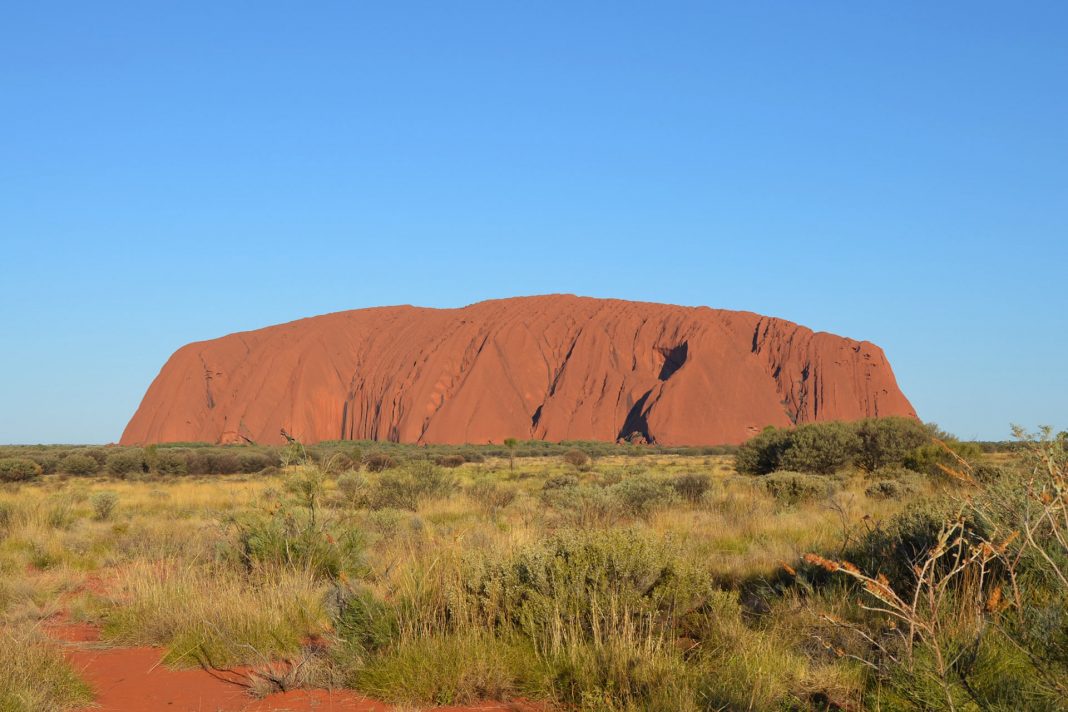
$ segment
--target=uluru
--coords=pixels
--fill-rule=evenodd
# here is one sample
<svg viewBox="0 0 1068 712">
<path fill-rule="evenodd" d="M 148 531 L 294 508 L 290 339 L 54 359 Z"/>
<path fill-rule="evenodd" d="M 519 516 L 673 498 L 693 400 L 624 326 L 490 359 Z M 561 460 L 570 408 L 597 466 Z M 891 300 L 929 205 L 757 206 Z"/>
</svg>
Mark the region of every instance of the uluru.
<svg viewBox="0 0 1068 712">
<path fill-rule="evenodd" d="M 563 440 L 635 440 L 666 445 L 730 444 L 743 441 L 765 427 L 893 415 L 915 417 L 915 410 L 900 389 L 883 351 L 876 345 L 810 329 L 787 321 L 747 312 L 559 295 L 489 300 L 454 310 L 400 306 L 338 312 L 186 345 L 170 356 L 120 438 L 122 445 L 182 441 L 278 443 L 282 429 L 305 442 L 363 439 L 416 443 L 498 443 L 507 438 Z"/>
</svg>

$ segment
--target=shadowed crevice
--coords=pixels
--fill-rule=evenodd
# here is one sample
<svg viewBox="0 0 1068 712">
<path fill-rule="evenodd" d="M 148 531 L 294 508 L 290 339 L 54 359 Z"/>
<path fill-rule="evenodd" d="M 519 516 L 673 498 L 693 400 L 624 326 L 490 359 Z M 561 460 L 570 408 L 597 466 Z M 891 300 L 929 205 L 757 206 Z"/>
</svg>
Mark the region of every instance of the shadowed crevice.
<svg viewBox="0 0 1068 712">
<path fill-rule="evenodd" d="M 646 403 L 652 392 L 652 388 L 640 398 L 635 403 L 630 410 L 618 435 L 617 440 L 621 439 L 629 441 L 636 432 L 644 438 L 647 443 L 653 443 L 654 439 L 650 434 L 646 415 L 643 411 Z"/>
<path fill-rule="evenodd" d="M 665 360 L 658 376 L 659 381 L 666 381 L 686 363 L 688 356 L 688 342 L 684 342 L 679 345 L 669 349 L 665 348 L 659 349 L 660 353 L 664 356 Z"/>
</svg>

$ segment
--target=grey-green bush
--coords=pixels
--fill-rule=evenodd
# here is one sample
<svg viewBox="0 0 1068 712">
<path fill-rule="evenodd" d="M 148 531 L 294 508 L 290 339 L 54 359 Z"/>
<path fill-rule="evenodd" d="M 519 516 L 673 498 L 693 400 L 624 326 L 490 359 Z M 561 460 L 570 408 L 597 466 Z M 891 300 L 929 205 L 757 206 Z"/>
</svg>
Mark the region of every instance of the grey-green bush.
<svg viewBox="0 0 1068 712">
<path fill-rule="evenodd" d="M 39 464 L 32 460 L 27 458 L 2 458 L 0 461 L 0 482 L 16 482 L 30 480 L 42 474 L 43 469 Z"/>
<path fill-rule="evenodd" d="M 875 499 L 898 499 L 910 493 L 913 488 L 908 482 L 896 480 L 879 480 L 869 485 L 865 490 L 866 496 Z"/>
<path fill-rule="evenodd" d="M 701 501 L 711 487 L 711 478 L 708 474 L 702 473 L 691 473 L 678 476 L 672 483 L 672 485 L 679 496 L 688 501 L 695 504 Z"/>
<path fill-rule="evenodd" d="M 577 468 L 581 468 L 587 465 L 591 459 L 584 451 L 577 449 L 573 449 L 564 453 L 562 457 L 564 462 Z"/>
<path fill-rule="evenodd" d="M 607 530 L 587 532 L 575 531 L 559 534 L 546 541 L 528 545 L 504 560 L 480 562 L 464 576 L 467 594 L 478 606 L 487 623 L 495 626 L 518 629 L 540 644 L 550 644 L 552 626 L 560 620 L 589 634 L 611 612 L 623 612 L 638 619 L 654 612 L 662 624 L 669 627 L 680 617 L 704 604 L 713 592 L 710 577 L 679 559 L 671 550 L 670 544 L 638 531 Z"/>
<path fill-rule="evenodd" d="M 364 458 L 363 463 L 369 472 L 380 472 L 397 467 L 396 461 L 389 454 L 379 452 L 370 453 Z"/>
<path fill-rule="evenodd" d="M 785 471 L 778 471 L 761 478 L 760 483 L 763 488 L 781 504 L 788 505 L 793 505 L 827 496 L 832 488 L 831 483 L 822 477 L 816 475 Z"/>
<path fill-rule="evenodd" d="M 288 566 L 309 570 L 324 578 L 335 579 L 343 572 L 349 575 L 364 574 L 364 538 L 360 531 L 351 527 L 342 527 L 333 532 L 314 519 L 310 512 L 291 506 L 282 506 L 266 512 L 248 512 L 232 518 L 230 522 L 232 538 L 227 554 L 235 556 L 249 571 L 265 563 Z"/>
<path fill-rule="evenodd" d="M 515 488 L 501 485 L 491 480 L 483 479 L 471 485 L 468 489 L 468 495 L 484 509 L 491 513 L 495 513 L 511 504 L 518 497 Z"/>
<path fill-rule="evenodd" d="M 670 505 L 677 497 L 675 490 L 669 483 L 662 482 L 646 477 L 629 477 L 608 488 L 609 493 L 620 502 L 621 511 L 630 516 L 645 518 L 657 510 Z"/>
<path fill-rule="evenodd" d="M 101 491 L 92 495 L 90 499 L 90 504 L 93 510 L 93 518 L 99 521 L 106 521 L 111 518 L 118 504 L 119 500 L 117 493 L 107 491 Z"/>
<path fill-rule="evenodd" d="M 143 451 L 137 448 L 123 449 L 109 454 L 105 464 L 106 471 L 110 474 L 123 477 L 133 474 L 139 474 L 146 470 L 146 461 Z"/>
<path fill-rule="evenodd" d="M 155 471 L 161 475 L 183 475 L 188 474 L 188 466 L 186 458 L 179 453 L 167 450 L 161 450 L 156 457 L 155 462 Z"/>
<path fill-rule="evenodd" d="M 367 478 L 358 472 L 348 471 L 338 476 L 336 484 L 339 495 L 344 503 L 351 507 L 362 508 L 369 506 L 372 490 L 370 483 Z"/>
<path fill-rule="evenodd" d="M 101 466 L 97 459 L 89 455 L 80 453 L 71 453 L 63 458 L 60 462 L 58 467 L 58 471 L 67 474 L 79 476 L 86 476 L 94 474 L 98 472 Z"/>
<path fill-rule="evenodd" d="M 424 461 L 415 461 L 405 467 L 381 473 L 373 488 L 371 496 L 371 506 L 376 509 L 391 508 L 415 511 L 422 500 L 430 498 L 443 497 L 455 491 L 457 484 L 455 478 L 430 462 Z"/>
</svg>

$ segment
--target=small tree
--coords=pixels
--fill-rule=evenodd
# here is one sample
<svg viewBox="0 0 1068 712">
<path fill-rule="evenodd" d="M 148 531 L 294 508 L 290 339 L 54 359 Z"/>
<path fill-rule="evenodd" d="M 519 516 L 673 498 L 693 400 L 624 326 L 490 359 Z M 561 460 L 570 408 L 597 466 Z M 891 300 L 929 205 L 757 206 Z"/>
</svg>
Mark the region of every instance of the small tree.
<svg viewBox="0 0 1068 712">
<path fill-rule="evenodd" d="M 516 450 L 518 443 L 518 439 L 509 437 L 504 440 L 504 446 L 508 449 L 509 453 L 510 470 L 514 470 Z"/>
</svg>

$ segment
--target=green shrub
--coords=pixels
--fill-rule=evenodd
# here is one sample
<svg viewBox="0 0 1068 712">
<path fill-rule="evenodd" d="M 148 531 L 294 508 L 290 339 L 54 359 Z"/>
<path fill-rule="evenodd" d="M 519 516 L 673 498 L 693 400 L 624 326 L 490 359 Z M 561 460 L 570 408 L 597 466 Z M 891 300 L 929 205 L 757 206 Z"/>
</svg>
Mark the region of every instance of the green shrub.
<svg viewBox="0 0 1068 712">
<path fill-rule="evenodd" d="M 421 501 L 430 498 L 443 498 L 455 491 L 457 485 L 454 477 L 428 461 L 418 461 L 409 464 L 405 468 L 382 473 L 375 484 L 371 496 L 371 506 L 376 509 L 391 508 L 415 511 Z"/>
<path fill-rule="evenodd" d="M 388 454 L 379 452 L 370 453 L 365 457 L 363 462 L 365 467 L 371 472 L 382 472 L 386 470 L 395 468 L 397 465 L 396 461 Z"/>
<path fill-rule="evenodd" d="M 619 624 L 618 615 L 624 615 L 632 622 L 646 621 L 651 614 L 659 624 L 671 626 L 677 619 L 699 608 L 711 595 L 710 577 L 676 557 L 668 543 L 634 530 L 566 532 L 525 547 L 501 561 L 480 561 L 463 576 L 468 595 L 485 621 L 493 626 L 518 629 L 547 651 L 553 644 L 552 629 L 561 624 L 583 639 L 604 629 L 605 623 Z"/>
<path fill-rule="evenodd" d="M 58 496 L 49 499 L 45 515 L 45 519 L 49 527 L 62 530 L 70 528 L 76 519 L 75 514 L 75 503 L 72 496 Z"/>
<path fill-rule="evenodd" d="M 187 459 L 177 452 L 166 450 L 162 450 L 158 452 L 155 463 L 155 471 L 161 475 L 185 475 L 189 473 Z"/>
<path fill-rule="evenodd" d="M 543 485 L 543 490 L 549 490 L 576 487 L 579 483 L 579 479 L 576 475 L 570 474 L 556 474 L 547 478 Z"/>
<path fill-rule="evenodd" d="M 394 609 L 365 589 L 348 590 L 339 587 L 336 591 L 337 609 L 334 615 L 334 630 L 343 643 L 357 653 L 363 655 L 380 651 L 396 639 L 399 632 L 398 618 Z"/>
<path fill-rule="evenodd" d="M 485 461 L 485 457 L 477 450 L 472 448 L 468 448 L 463 450 L 460 454 L 467 463 L 481 463 Z"/>
<path fill-rule="evenodd" d="M 909 595 L 915 587 L 916 580 L 913 566 L 921 564 L 938 541 L 939 536 L 946 523 L 954 521 L 957 514 L 951 502 L 939 501 L 929 501 L 912 505 L 885 524 L 872 529 L 846 553 L 845 558 L 866 573 L 886 575 L 891 587 L 901 595 Z M 977 520 L 966 517 L 964 530 L 965 538 L 976 544 L 988 534 L 985 525 Z M 954 556 L 947 556 L 939 561 L 939 568 L 952 567 L 956 562 Z"/>
<path fill-rule="evenodd" d="M 783 454 L 788 448 L 790 444 L 790 431 L 769 426 L 756 436 L 747 441 L 739 447 L 735 455 L 735 468 L 739 473 L 759 475 L 767 474 L 780 468 L 781 461 Z"/>
<path fill-rule="evenodd" d="M 107 473 L 122 477 L 132 474 L 139 474 L 147 470 L 144 453 L 140 449 L 132 448 L 119 450 L 108 455 L 105 466 Z"/>
<path fill-rule="evenodd" d="M 335 475 L 352 470 L 358 470 L 362 463 L 359 448 L 355 448 L 355 452 L 348 452 L 341 450 L 330 451 L 323 453 L 317 457 L 318 465 L 325 473 Z"/>
<path fill-rule="evenodd" d="M 918 448 L 922 449 L 934 435 L 949 437 L 932 426 L 926 426 L 910 418 L 891 417 L 866 419 L 856 423 L 830 422 L 804 424 L 792 429 L 768 428 L 739 447 L 735 455 L 735 466 L 738 472 L 745 474 L 765 474 L 782 469 L 823 474 L 830 474 L 852 463 L 868 471 L 891 465 L 910 465 Z"/>
<path fill-rule="evenodd" d="M 60 459 L 59 455 L 50 452 L 33 454 L 28 457 L 41 466 L 43 474 L 52 474 L 56 473 L 59 465 Z"/>
<path fill-rule="evenodd" d="M 555 487 L 541 490 L 540 498 L 544 507 L 559 514 L 568 526 L 579 528 L 603 527 L 614 523 L 620 519 L 622 502 L 606 487 L 583 485 L 566 487 Z"/>
<path fill-rule="evenodd" d="M 993 484 L 1004 480 L 1009 474 L 1008 470 L 1001 466 L 993 464 L 978 464 L 971 470 L 971 474 L 976 481 L 986 484 Z"/>
<path fill-rule="evenodd" d="M 294 500 L 297 504 L 310 510 L 313 518 L 325 491 L 325 475 L 317 466 L 299 466 L 286 474 L 283 484 L 283 488 Z"/>
<path fill-rule="evenodd" d="M 787 471 L 779 471 L 766 475 L 760 479 L 761 486 L 782 505 L 793 505 L 825 497 L 829 494 L 831 487 L 830 483 L 819 476 Z"/>
<path fill-rule="evenodd" d="M 620 502 L 621 511 L 630 516 L 645 518 L 657 510 L 670 505 L 676 500 L 677 496 L 673 487 L 668 483 L 662 482 L 645 477 L 629 477 L 608 488 L 609 493 Z"/>
<path fill-rule="evenodd" d="M 29 480 L 41 475 L 44 469 L 36 462 L 27 458 L 2 458 L 0 461 L 0 482 L 16 482 Z"/>
<path fill-rule="evenodd" d="M 877 480 L 909 481 L 920 477 L 920 473 L 914 471 L 904 467 L 895 465 L 885 465 L 867 472 L 866 477 L 870 479 Z"/>
<path fill-rule="evenodd" d="M 789 445 L 782 455 L 779 469 L 822 474 L 831 474 L 850 463 L 859 448 L 860 440 L 849 425 L 836 422 L 801 425 L 789 434 Z"/>
<path fill-rule="evenodd" d="M 117 493 L 106 491 L 102 491 L 94 494 L 90 499 L 90 504 L 93 510 L 93 515 L 96 520 L 101 521 L 106 521 L 111 518 L 118 504 L 119 500 Z"/>
<path fill-rule="evenodd" d="M 109 452 L 103 448 L 86 448 L 81 450 L 81 454 L 84 454 L 92 458 L 96 461 L 98 466 L 97 471 L 104 467 Z"/>
<path fill-rule="evenodd" d="M 307 511 L 287 506 L 281 506 L 267 512 L 245 512 L 228 520 L 231 530 L 231 546 L 230 550 L 247 570 L 254 570 L 265 564 L 279 565 L 310 571 L 323 578 L 336 578 L 343 572 L 351 576 L 361 575 L 365 569 L 363 535 L 357 530 L 348 526 L 335 533 L 330 532 Z"/>
<path fill-rule="evenodd" d="M 474 483 L 468 489 L 468 495 L 484 509 L 491 513 L 495 513 L 511 504 L 517 497 L 517 491 L 510 487 L 502 486 L 493 481 L 485 479 Z"/>
<path fill-rule="evenodd" d="M 865 490 L 866 496 L 875 499 L 899 499 L 911 493 L 913 489 L 911 485 L 906 482 L 897 480 L 879 480 L 869 485 Z"/>
<path fill-rule="evenodd" d="M 564 453 L 562 457 L 564 462 L 577 468 L 581 468 L 587 465 L 590 461 L 589 455 L 583 451 L 578 449 L 571 449 Z"/>
<path fill-rule="evenodd" d="M 963 469 L 958 458 L 968 462 L 978 458 L 982 453 L 981 448 L 973 443 L 960 442 L 943 433 L 936 433 L 940 442 L 931 442 L 913 450 L 905 459 L 904 465 L 910 469 L 925 474 L 935 476 L 941 476 L 945 474 L 944 468 L 949 468 L 953 470 Z"/>
<path fill-rule="evenodd" d="M 871 418 L 859 421 L 853 426 L 859 442 L 854 462 L 857 466 L 870 472 L 880 468 L 892 465 L 902 465 L 912 451 L 930 442 L 931 433 L 923 424 L 914 419 L 901 417 L 886 417 L 884 418 Z"/>
<path fill-rule="evenodd" d="M 101 466 L 97 459 L 89 455 L 81 453 L 71 453 L 63 458 L 59 464 L 59 471 L 68 474 L 78 476 L 87 476 L 92 475 L 98 472 Z"/>
<path fill-rule="evenodd" d="M 461 581 L 477 625 L 495 632 L 498 639 L 524 638 L 533 646 L 549 680 L 554 700 L 583 710 L 697 709 L 696 698 L 680 654 L 674 649 L 674 640 L 693 618 L 700 618 L 714 593 L 708 575 L 678 558 L 669 543 L 638 531 L 566 531 L 547 540 L 530 544 L 501 559 L 469 559 Z"/>
<path fill-rule="evenodd" d="M 276 467 L 280 464 L 279 458 L 263 453 L 241 453 L 238 457 L 238 468 L 241 473 L 250 474 L 258 473 L 269 467 Z"/>
<path fill-rule="evenodd" d="M 437 459 L 437 463 L 439 466 L 449 468 L 455 468 L 465 464 L 466 461 L 463 455 L 455 454 L 447 455 Z"/>
<path fill-rule="evenodd" d="M 709 475 L 704 473 L 692 473 L 678 476 L 672 483 L 672 485 L 679 496 L 691 503 L 695 504 L 700 502 L 711 487 L 711 479 Z"/>
<path fill-rule="evenodd" d="M 343 502 L 349 506 L 357 508 L 363 508 L 370 505 L 372 490 L 369 480 L 358 472 L 350 471 L 339 475 L 336 483 L 338 492 Z"/>
</svg>

